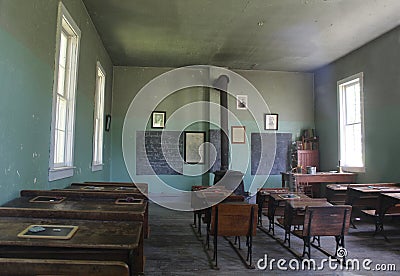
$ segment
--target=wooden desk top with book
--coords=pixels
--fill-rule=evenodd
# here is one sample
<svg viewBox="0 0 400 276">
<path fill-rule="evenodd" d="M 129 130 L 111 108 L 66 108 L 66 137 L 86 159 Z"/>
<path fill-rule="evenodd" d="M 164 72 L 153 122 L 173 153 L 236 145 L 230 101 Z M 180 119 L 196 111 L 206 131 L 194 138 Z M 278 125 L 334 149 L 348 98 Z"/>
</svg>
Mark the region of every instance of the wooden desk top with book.
<svg viewBox="0 0 400 276">
<path fill-rule="evenodd" d="M 55 211 L 54 215 L 58 212 L 60 216 L 64 216 L 64 218 L 72 218 L 95 219 L 101 220 L 102 219 L 128 220 L 145 221 L 145 215 L 148 203 L 143 201 L 142 199 L 136 204 L 117 204 L 115 199 L 98 199 L 88 198 L 84 199 L 80 198 L 70 198 L 66 197 L 58 203 L 51 202 L 51 197 L 44 197 L 50 201 L 44 202 L 39 195 L 38 197 L 22 197 L 16 198 L 2 205 L 2 207 L 7 207 L 18 208 L 32 211 L 32 216 L 38 215 L 38 211 L 41 210 Z"/>
</svg>

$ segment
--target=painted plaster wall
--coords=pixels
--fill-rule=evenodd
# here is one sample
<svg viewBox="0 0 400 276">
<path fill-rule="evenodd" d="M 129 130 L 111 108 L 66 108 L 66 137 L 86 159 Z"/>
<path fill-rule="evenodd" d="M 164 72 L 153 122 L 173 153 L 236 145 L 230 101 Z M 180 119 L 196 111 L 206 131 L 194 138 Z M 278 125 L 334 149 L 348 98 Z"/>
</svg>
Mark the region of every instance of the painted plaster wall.
<svg viewBox="0 0 400 276">
<path fill-rule="evenodd" d="M 270 111 L 279 114 L 279 132 L 291 132 L 295 140 L 300 134 L 301 129 L 314 127 L 313 77 L 311 73 L 274 72 L 260 71 L 237 71 L 237 73 L 248 80 L 255 86 L 269 106 Z M 114 67 L 112 142 L 112 158 L 111 179 L 117 181 L 130 181 L 126 168 L 122 152 L 122 127 L 128 107 L 140 89 L 153 79 L 162 74 L 168 72 L 171 68 Z M 247 142 L 243 145 L 231 145 L 232 155 L 232 169 L 243 168 L 243 163 L 249 161 L 245 158 L 241 159 L 240 156 L 249 156 L 249 141 L 250 133 L 256 131 L 254 120 L 247 111 L 236 110 L 236 99 L 229 96 L 229 108 L 239 119 L 242 124 L 246 126 Z M 211 102 L 219 103 L 218 93 L 213 89 L 209 89 L 208 94 L 206 89 L 197 88 L 186 91 L 181 91 L 173 97 L 167 99 L 159 107 L 167 111 L 167 117 L 175 110 L 185 104 L 193 101 L 197 101 L 207 94 Z M 169 183 L 174 183 L 172 186 L 189 191 L 191 186 L 201 184 L 203 180 L 198 177 L 177 176 L 160 176 L 163 180 Z M 280 176 L 271 176 L 267 182 L 260 183 L 266 186 L 279 186 L 281 182 Z M 269 110 L 255 110 L 253 118 L 263 127 L 263 115 Z M 187 116 L 198 118 L 201 111 L 200 117 L 207 118 L 207 111 L 202 110 L 191 114 L 186 114 L 182 121 L 187 120 Z M 253 178 L 250 174 L 250 167 L 240 170 L 246 173 L 244 184 L 248 187 Z M 150 177 L 134 175 L 135 181 L 150 182 Z M 134 161 L 129 165 L 135 167 L 134 149 L 132 145 L 129 159 Z M 177 126 L 172 126 L 166 130 L 183 130 Z M 157 97 L 156 93 L 148 96 L 150 101 Z M 253 99 L 249 98 L 249 105 L 255 104 Z M 211 112 L 210 117 L 220 116 Z M 157 193 L 158 186 L 151 191 Z M 160 89 L 168 89 L 167 85 Z M 136 130 L 144 130 L 138 126 Z M 148 104 L 142 101 L 143 106 Z M 150 106 L 147 111 L 151 112 Z M 229 126 L 233 125 L 231 120 Z M 211 175 L 209 181 L 213 180 Z M 138 113 L 138 120 L 141 115 Z"/>
<path fill-rule="evenodd" d="M 336 169 L 338 158 L 338 136 L 337 81 L 360 72 L 364 72 L 364 104 L 366 172 L 358 175 L 357 182 L 363 183 L 376 182 L 398 182 L 398 168 L 400 153 L 399 139 L 400 131 L 398 124 L 400 113 L 400 26 L 390 32 L 380 37 L 333 63 L 315 72 L 316 128 L 320 138 L 320 148 L 321 168 L 327 170 Z"/>
<path fill-rule="evenodd" d="M 82 32 L 80 47 L 78 78 L 76 97 L 77 102 L 76 107 L 75 150 L 74 162 L 75 168 L 74 177 L 48 183 L 49 150 L 54 70 L 55 66 L 56 28 L 58 1 L 30 0 L 0 0 L 0 157 L 0 203 L 16 197 L 21 189 L 41 189 L 62 188 L 72 181 L 97 180 L 109 180 L 110 134 L 105 132 L 104 160 L 105 164 L 103 171 L 92 173 L 91 169 L 94 101 L 96 62 L 100 61 L 106 72 L 106 114 L 111 112 L 112 64 L 90 19 L 83 4 L 80 0 L 67 0 L 63 2 Z"/>
</svg>

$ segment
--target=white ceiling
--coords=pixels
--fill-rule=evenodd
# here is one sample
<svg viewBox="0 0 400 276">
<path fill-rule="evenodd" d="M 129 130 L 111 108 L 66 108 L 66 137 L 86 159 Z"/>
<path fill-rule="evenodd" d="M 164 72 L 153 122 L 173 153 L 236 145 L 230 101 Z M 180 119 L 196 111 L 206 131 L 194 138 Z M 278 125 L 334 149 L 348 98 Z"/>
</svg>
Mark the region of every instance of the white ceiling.
<svg viewBox="0 0 400 276">
<path fill-rule="evenodd" d="M 105 46 L 115 65 L 155 67 L 176 67 L 199 64 L 215 65 L 235 69 L 273 70 L 286 71 L 312 71 L 337 59 L 394 28 L 400 25 L 400 0 L 218 0 L 83 0 Z"/>
</svg>

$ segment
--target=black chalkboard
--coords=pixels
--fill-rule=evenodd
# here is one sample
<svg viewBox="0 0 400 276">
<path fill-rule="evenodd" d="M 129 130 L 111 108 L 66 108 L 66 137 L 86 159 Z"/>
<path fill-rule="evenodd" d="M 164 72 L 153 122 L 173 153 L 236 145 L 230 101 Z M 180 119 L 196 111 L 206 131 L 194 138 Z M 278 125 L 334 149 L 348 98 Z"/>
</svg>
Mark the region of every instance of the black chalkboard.
<svg viewBox="0 0 400 276">
<path fill-rule="evenodd" d="M 183 148 L 183 139 L 181 131 L 136 131 L 136 175 L 179 175 L 183 173 L 183 160 L 182 156 Z"/>
<path fill-rule="evenodd" d="M 64 239 L 70 239 L 77 230 L 78 230 L 78 226 L 62 225 L 31 225 L 17 235 L 18 237 L 23 238 L 31 238 Z"/>
<path fill-rule="evenodd" d="M 290 152 L 289 151 L 292 139 L 292 133 L 251 133 L 251 174 L 254 175 L 278 175 L 282 172 L 286 172 L 289 168 Z M 275 143 L 276 145 L 276 153 L 275 150 Z M 271 171 L 268 169 L 272 167 Z"/>
<path fill-rule="evenodd" d="M 217 154 L 216 157 L 215 162 L 212 164 L 211 164 L 209 172 L 214 172 L 220 170 L 221 164 L 221 130 L 219 129 L 210 129 L 209 132 L 209 141 L 215 148 Z"/>
</svg>

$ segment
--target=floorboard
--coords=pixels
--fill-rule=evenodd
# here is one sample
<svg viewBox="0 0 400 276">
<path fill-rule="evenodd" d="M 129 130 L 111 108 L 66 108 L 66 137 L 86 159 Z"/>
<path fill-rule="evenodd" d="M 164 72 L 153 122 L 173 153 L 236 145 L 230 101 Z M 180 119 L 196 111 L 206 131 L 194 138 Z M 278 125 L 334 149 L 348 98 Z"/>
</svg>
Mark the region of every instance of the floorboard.
<svg viewBox="0 0 400 276">
<path fill-rule="evenodd" d="M 193 221 L 193 214 L 189 212 L 182 212 L 170 210 L 151 203 L 149 215 L 150 229 L 150 238 L 145 240 L 145 254 L 146 258 L 145 275 L 263 275 L 267 274 L 280 275 L 294 274 L 299 275 L 376 275 L 383 274 L 383 272 L 351 269 L 330 269 L 327 263 L 322 270 L 296 270 L 289 267 L 288 263 L 297 264 L 293 255 L 278 242 L 258 229 L 253 241 L 253 262 L 256 266 L 257 261 L 267 255 L 269 264 L 272 258 L 276 260 L 281 259 L 285 260 L 286 271 L 279 270 L 275 262 L 272 270 L 268 268 L 264 271 L 257 268 L 247 270 L 227 241 L 220 237 L 218 244 L 218 262 L 219 270 L 215 270 L 211 266 L 201 243 L 196 237 L 190 225 Z M 347 259 L 356 259 L 361 262 L 365 259 L 372 259 L 370 267 L 374 268 L 376 264 L 394 264 L 400 271 L 400 220 L 390 220 L 385 227 L 389 242 L 385 241 L 383 235 L 373 236 L 374 228 L 373 222 L 364 216 L 361 220 L 356 222 L 357 229 L 350 228 L 350 234 L 345 237 L 346 248 L 348 252 Z M 334 237 L 322 237 L 320 246 L 333 253 L 335 249 Z M 291 249 L 301 253 L 303 246 L 302 240 L 292 236 L 291 243 Z M 324 259 L 328 257 L 312 247 L 312 257 L 318 265 Z M 283 240 L 284 234 L 280 227 L 275 227 L 275 236 Z M 245 239 L 242 239 L 242 252 L 246 255 Z M 384 275 L 398 275 L 398 273 L 385 271 Z M 263 217 L 264 225 L 267 225 L 268 219 Z M 208 255 L 212 256 L 212 244 Z M 205 229 L 203 229 L 203 238 L 205 239 Z"/>
</svg>

